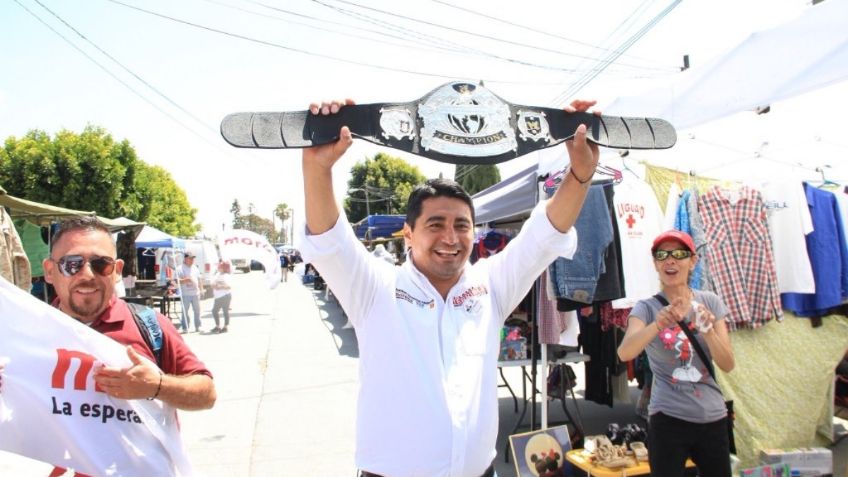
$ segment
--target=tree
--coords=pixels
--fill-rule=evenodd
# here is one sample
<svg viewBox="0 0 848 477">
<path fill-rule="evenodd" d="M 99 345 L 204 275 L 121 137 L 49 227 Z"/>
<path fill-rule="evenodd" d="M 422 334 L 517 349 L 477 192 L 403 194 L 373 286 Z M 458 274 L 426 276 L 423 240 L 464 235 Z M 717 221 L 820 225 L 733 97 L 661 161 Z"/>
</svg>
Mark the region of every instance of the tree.
<svg viewBox="0 0 848 477">
<path fill-rule="evenodd" d="M 241 214 L 241 208 L 238 199 L 234 199 L 230 210 L 233 215 L 233 220 L 232 225 L 233 229 L 244 229 L 244 219 Z"/>
<path fill-rule="evenodd" d="M 252 231 L 267 238 L 269 242 L 274 243 L 277 233 L 271 220 L 252 213 L 250 213 L 244 217 L 244 221 L 245 225 L 244 229 Z"/>
<path fill-rule="evenodd" d="M 65 130 L 59 131 L 53 138 L 42 130 L 32 130 L 19 139 L 12 136 L 7 138 L 0 152 L 0 183 L 11 194 L 30 200 L 68 208 L 94 211 L 99 215 L 112 218 L 122 216 L 149 223 L 169 233 L 186 236 L 195 234 L 200 227 L 194 224 L 196 209 L 191 208 L 184 192 L 164 169 L 149 166 L 137 157 L 135 150 L 127 140 L 116 142 L 105 129 L 89 125 L 79 134 Z"/>
<path fill-rule="evenodd" d="M 185 237 L 195 236 L 199 229 L 199 225 L 193 224 L 197 209 L 191 208 L 185 192 L 177 186 L 170 173 L 161 167 L 142 165 L 137 171 L 139 182 L 147 185 L 137 194 L 142 203 L 140 217 L 147 217 L 141 220 L 171 235 Z"/>
<path fill-rule="evenodd" d="M 469 195 L 473 195 L 501 181 L 499 170 L 495 164 L 488 165 L 474 164 L 469 165 L 457 164 L 454 177 L 457 182 L 464 188 Z"/>
<path fill-rule="evenodd" d="M 355 164 L 351 170 L 351 177 L 348 183 L 348 195 L 344 202 L 344 209 L 350 222 L 356 222 L 365 217 L 369 211 L 373 214 L 405 214 L 408 196 L 416 185 L 423 183 L 426 179 L 417 167 L 411 165 L 404 160 L 381 152 L 375 155 L 373 159 L 366 158 L 365 162 Z"/>
<path fill-rule="evenodd" d="M 287 239 L 285 223 L 290 218 L 291 212 L 287 204 L 285 203 L 279 203 L 275 208 L 274 213 L 275 217 L 279 218 L 281 222 L 281 227 L 278 238 L 277 242 L 281 242 L 286 243 Z"/>
</svg>

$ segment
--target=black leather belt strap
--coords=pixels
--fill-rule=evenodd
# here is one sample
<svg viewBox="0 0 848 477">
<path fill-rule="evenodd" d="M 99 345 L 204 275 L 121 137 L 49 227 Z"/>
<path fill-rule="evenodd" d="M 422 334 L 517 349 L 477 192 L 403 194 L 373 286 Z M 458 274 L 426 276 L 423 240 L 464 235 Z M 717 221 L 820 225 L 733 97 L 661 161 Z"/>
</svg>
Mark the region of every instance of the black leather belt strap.
<svg viewBox="0 0 848 477">
<path fill-rule="evenodd" d="M 468 83 L 455 82 L 443 85 L 417 101 L 406 103 L 381 103 L 346 106 L 334 115 L 313 115 L 306 111 L 280 112 L 246 112 L 230 114 L 221 122 L 221 134 L 227 142 L 236 147 L 253 148 L 302 148 L 336 141 L 341 126 L 348 126 L 355 137 L 377 144 L 405 151 L 439 161 L 456 164 L 493 164 L 503 162 L 543 148 L 551 147 L 571 138 L 580 124 L 587 124 L 589 140 L 603 147 L 630 149 L 663 149 L 672 147 L 676 141 L 676 131 L 670 123 L 661 119 L 608 116 L 585 113 L 568 113 L 560 109 L 509 104 L 482 86 Z"/>
<path fill-rule="evenodd" d="M 480 477 L 494 477 L 494 467 L 492 463 Z M 360 476 L 363 477 L 383 477 L 383 476 L 365 471 L 360 471 Z"/>
</svg>

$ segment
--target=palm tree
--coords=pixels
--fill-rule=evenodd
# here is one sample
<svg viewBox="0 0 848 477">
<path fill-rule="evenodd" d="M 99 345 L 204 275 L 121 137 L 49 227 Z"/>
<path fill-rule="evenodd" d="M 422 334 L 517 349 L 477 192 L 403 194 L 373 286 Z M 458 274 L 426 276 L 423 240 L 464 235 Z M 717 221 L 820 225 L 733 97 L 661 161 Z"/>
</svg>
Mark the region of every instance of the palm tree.
<svg viewBox="0 0 848 477">
<path fill-rule="evenodd" d="M 281 222 L 280 240 L 286 243 L 285 222 L 290 218 L 291 211 L 286 203 L 278 203 L 274 210 L 275 217 L 279 218 Z"/>
</svg>

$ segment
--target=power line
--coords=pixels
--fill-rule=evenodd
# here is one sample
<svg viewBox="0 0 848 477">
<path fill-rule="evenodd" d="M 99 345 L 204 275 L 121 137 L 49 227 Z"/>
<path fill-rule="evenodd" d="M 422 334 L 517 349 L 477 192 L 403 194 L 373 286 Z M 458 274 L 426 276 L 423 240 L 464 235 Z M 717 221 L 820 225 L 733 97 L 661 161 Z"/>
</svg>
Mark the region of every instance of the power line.
<svg viewBox="0 0 848 477">
<path fill-rule="evenodd" d="M 206 2 L 233 9 L 252 15 L 291 24 L 303 26 L 320 31 L 347 36 L 371 42 L 377 42 L 381 44 L 388 44 L 399 47 L 405 48 L 409 47 L 432 51 L 440 51 L 461 52 L 456 48 L 447 48 L 434 46 L 428 47 L 419 43 L 413 42 L 408 39 L 398 35 L 389 34 L 384 31 L 366 29 L 339 22 L 323 19 L 276 7 L 261 2 L 250 0 L 246 0 L 250 3 L 272 10 L 290 15 L 320 22 L 323 24 L 330 24 L 353 29 L 386 37 L 400 40 L 405 42 L 404 44 L 388 42 L 378 39 L 334 29 L 327 28 L 303 22 L 299 22 L 273 15 L 264 14 L 236 6 L 227 4 L 216 0 L 204 0 Z"/>
<path fill-rule="evenodd" d="M 57 14 L 47 7 L 39 0 L 33 0 L 39 5 L 85 41 L 91 45 L 101 53 L 154 92 L 159 96 L 213 133 L 217 134 L 217 130 L 206 123 L 166 95 L 147 81 L 123 64 L 87 37 Z"/>
<path fill-rule="evenodd" d="M 319 0 L 310 0 L 325 7 L 342 13 L 359 17 L 371 22 L 376 22 L 385 28 L 400 31 L 421 38 L 422 36 L 431 38 L 435 41 L 445 42 L 445 40 L 408 29 L 402 29 L 390 23 L 379 20 L 353 11 L 330 5 Z M 508 62 L 536 68 L 568 72 L 574 72 L 573 69 L 564 68 L 540 64 L 494 54 L 486 52 L 482 50 L 470 48 L 466 48 L 464 51 L 475 53 L 482 56 Z M 400 16 L 395 14 L 383 12 L 389 15 Z M 368 7 L 361 7 L 370 10 L 375 10 Z M 429 25 L 438 25 L 420 21 Z M 448 27 L 441 27 L 446 29 L 455 30 Z M 411 19 L 415 21 L 421 20 Z M 375 11 L 382 12 L 380 10 Z"/>
<path fill-rule="evenodd" d="M 566 99 L 576 93 L 595 78 L 613 62 L 619 57 L 637 41 L 640 39 L 674 9 L 678 5 L 683 1 L 681 0 L 674 0 L 669 5 L 607 57 L 602 62 L 602 66 L 593 70 L 574 83 L 561 94 L 558 97 L 560 101 Z"/>
<path fill-rule="evenodd" d="M 457 75 L 448 75 L 412 70 L 350 60 L 343 58 L 325 54 L 307 51 L 273 42 L 254 38 L 243 35 L 222 30 L 166 15 L 116 0 L 107 0 L 107 1 L 153 16 L 195 28 L 250 42 L 281 49 L 310 56 L 322 58 L 363 67 L 368 67 L 386 71 L 390 71 L 452 80 L 457 79 Z M 532 82 L 503 80 L 487 78 L 486 81 L 504 84 L 513 84 L 554 85 L 559 83 Z"/>
<path fill-rule="evenodd" d="M 42 24 L 49 29 L 76 50 L 83 55 L 102 70 L 145 102 L 205 142 L 212 145 L 210 141 L 192 128 L 153 102 L 119 77 L 71 41 L 61 33 L 17 0 L 12 0 Z"/>
<path fill-rule="evenodd" d="M 605 53 L 609 52 L 608 48 L 603 47 L 544 31 L 534 27 L 531 27 L 506 20 L 490 15 L 457 5 L 441 0 L 430 0 L 442 5 L 488 19 L 538 34 L 566 41 L 590 48 L 603 51 Z M 661 71 L 678 71 L 677 67 L 660 67 L 640 66 L 623 63 L 616 63 L 619 65 L 642 69 L 653 69 Z M 631 57 L 638 60 L 649 61 L 643 58 Z M 595 58 L 589 58 L 594 60 Z"/>
<path fill-rule="evenodd" d="M 592 60 L 596 60 L 599 58 L 564 52 L 560 50 L 542 47 L 483 34 L 469 31 L 419 19 L 362 5 L 348 0 L 333 0 L 338 3 L 342 3 L 389 16 L 395 17 L 422 24 L 454 32 L 498 42 L 531 49 L 535 51 L 542 51 L 563 56 Z M 310 0 L 316 3 L 327 6 L 335 9 L 319 0 Z"/>
</svg>

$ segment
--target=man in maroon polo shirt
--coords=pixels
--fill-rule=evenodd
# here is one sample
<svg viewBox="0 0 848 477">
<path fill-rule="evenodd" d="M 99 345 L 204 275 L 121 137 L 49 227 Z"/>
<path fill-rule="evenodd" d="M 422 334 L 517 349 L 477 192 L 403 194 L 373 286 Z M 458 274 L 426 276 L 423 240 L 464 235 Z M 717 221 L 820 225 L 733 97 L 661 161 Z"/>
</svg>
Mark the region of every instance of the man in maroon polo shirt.
<svg viewBox="0 0 848 477">
<path fill-rule="evenodd" d="M 186 344 L 169 319 L 158 313 L 157 318 L 163 333 L 161 369 L 157 368 L 154 355 L 145 342 L 126 302 L 115 297 L 114 285 L 121 277 L 123 261 L 116 258 L 116 247 L 108 228 L 94 217 L 71 219 L 63 222 L 52 240 L 50 256 L 43 262 L 46 281 L 54 286 L 57 296 L 53 304 L 66 314 L 126 346 L 128 356 L 133 364 L 127 368 L 104 367 L 97 370 L 94 376 L 96 383 L 108 394 L 120 399 L 158 399 L 180 410 L 199 410 L 212 408 L 217 398 L 211 373 Z"/>
<path fill-rule="evenodd" d="M 127 352 L 134 365 L 125 369 L 103 367 L 95 375 L 96 383 L 107 393 L 119 399 L 146 399 L 154 396 L 178 409 L 195 410 L 212 408 L 217 396 L 211 374 L 189 348 L 168 319 L 157 313 L 157 317 L 164 335 L 161 382 L 152 351 L 147 347 L 126 303 L 115 296 L 114 285 L 120 279 L 123 262 L 116 258 L 116 247 L 108 228 L 96 218 L 86 217 L 68 220 L 62 223 L 52 242 L 50 255 L 43 263 L 46 281 L 54 286 L 57 296 L 54 305 L 68 315 L 127 346 Z M 141 359 L 144 355 L 150 362 Z"/>
</svg>

